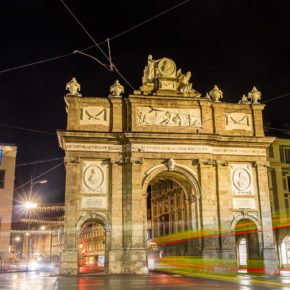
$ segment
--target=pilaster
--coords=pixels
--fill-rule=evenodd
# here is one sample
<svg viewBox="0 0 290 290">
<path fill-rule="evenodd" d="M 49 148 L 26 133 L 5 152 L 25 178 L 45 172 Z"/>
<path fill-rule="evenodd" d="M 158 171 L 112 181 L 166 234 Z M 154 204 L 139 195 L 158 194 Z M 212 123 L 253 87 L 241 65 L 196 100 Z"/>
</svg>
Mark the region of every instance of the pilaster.
<svg viewBox="0 0 290 290">
<path fill-rule="evenodd" d="M 253 122 L 254 136 L 263 137 L 264 137 L 263 121 L 262 110 L 264 109 L 265 105 L 257 104 L 252 104 L 251 107 L 252 108 Z"/>
<path fill-rule="evenodd" d="M 125 272 L 130 273 L 140 274 L 144 274 L 148 273 L 148 268 L 146 246 L 146 219 L 147 215 L 146 210 L 146 195 L 147 194 L 143 195 L 142 183 L 141 175 L 142 177 L 142 170 L 143 158 L 128 157 L 126 158 L 127 166 L 131 169 L 126 172 L 130 174 L 130 182 L 127 183 L 127 197 L 126 204 L 127 202 L 126 213 L 128 218 L 127 221 L 131 221 L 127 225 L 130 234 L 129 235 L 127 244 L 125 244 L 126 252 L 124 261 L 125 267 Z"/>
<path fill-rule="evenodd" d="M 267 167 L 269 166 L 269 162 L 256 162 L 257 187 L 260 209 L 260 217 L 263 231 L 262 240 L 263 245 L 262 252 L 264 263 L 265 271 L 269 274 L 273 274 L 278 273 L 278 260 L 277 253 L 274 246 L 273 238 L 272 223 L 270 203 L 269 189 L 268 182 Z"/>
<path fill-rule="evenodd" d="M 106 257 L 107 259 L 106 266 L 107 264 L 107 272 L 112 274 L 121 273 L 123 272 L 123 254 L 124 256 L 123 245 L 124 241 L 123 236 L 123 198 L 122 194 L 123 190 L 122 173 L 123 169 L 122 168 L 123 163 L 123 159 L 115 158 L 110 158 L 111 170 L 110 182 L 111 188 L 111 197 L 110 195 L 111 203 L 111 229 L 110 233 L 106 231 L 106 239 L 110 238 L 110 243 L 106 244 L 110 244 L 110 248 L 106 249 L 107 253 Z"/>
<path fill-rule="evenodd" d="M 63 250 L 61 254 L 60 273 L 62 275 L 78 275 L 78 251 L 76 243 L 76 230 L 75 228 L 77 212 L 77 188 L 78 184 L 76 181 L 79 177 L 79 166 L 80 162 L 79 158 L 73 158 L 65 157 L 66 179 L 65 205 L 64 233 L 64 245 Z"/>
<path fill-rule="evenodd" d="M 214 161 L 210 159 L 199 159 L 199 169 L 201 189 L 201 196 L 200 200 L 201 204 L 201 231 L 204 232 L 204 237 L 202 240 L 202 253 L 204 258 L 219 258 L 219 241 L 218 237 L 206 237 L 217 233 L 219 228 L 218 226 L 217 211 L 216 179 L 214 169 Z"/>
<path fill-rule="evenodd" d="M 222 160 L 216 160 L 217 186 L 218 210 L 218 214 L 220 233 L 227 232 L 231 232 L 232 207 L 232 196 L 231 191 L 228 190 L 231 188 L 230 180 L 229 167 L 229 162 Z M 234 261 L 232 266 L 236 266 L 236 252 L 235 235 L 220 235 L 220 243 L 221 249 L 220 254 L 221 259 L 225 260 L 225 259 Z"/>
</svg>

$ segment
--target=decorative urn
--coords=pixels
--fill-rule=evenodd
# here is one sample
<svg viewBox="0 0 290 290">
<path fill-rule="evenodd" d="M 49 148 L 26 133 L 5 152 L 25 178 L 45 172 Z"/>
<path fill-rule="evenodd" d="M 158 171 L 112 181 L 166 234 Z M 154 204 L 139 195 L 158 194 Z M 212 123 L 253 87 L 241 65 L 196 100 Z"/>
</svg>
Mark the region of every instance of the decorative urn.
<svg viewBox="0 0 290 290">
<path fill-rule="evenodd" d="M 217 85 L 215 85 L 213 89 L 209 92 L 209 95 L 214 102 L 220 102 L 220 99 L 224 98 L 223 97 L 223 92 L 219 89 Z"/>
</svg>

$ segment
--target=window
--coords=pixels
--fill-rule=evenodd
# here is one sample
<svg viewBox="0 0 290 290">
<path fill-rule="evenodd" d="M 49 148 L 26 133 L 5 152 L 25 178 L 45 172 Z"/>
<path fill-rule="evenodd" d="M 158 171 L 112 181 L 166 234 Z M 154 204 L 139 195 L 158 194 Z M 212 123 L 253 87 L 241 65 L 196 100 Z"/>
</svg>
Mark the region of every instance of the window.
<svg viewBox="0 0 290 290">
<path fill-rule="evenodd" d="M 290 176 L 287 176 L 288 186 L 288 192 L 290 192 Z"/>
<path fill-rule="evenodd" d="M 270 145 L 269 148 L 269 156 L 270 158 L 274 158 L 274 150 L 272 145 Z"/>
<path fill-rule="evenodd" d="M 5 170 L 0 170 L 0 188 L 4 188 L 5 180 Z"/>
<path fill-rule="evenodd" d="M 288 149 L 284 149 L 285 162 L 289 164 L 290 164 L 290 148 Z"/>
</svg>

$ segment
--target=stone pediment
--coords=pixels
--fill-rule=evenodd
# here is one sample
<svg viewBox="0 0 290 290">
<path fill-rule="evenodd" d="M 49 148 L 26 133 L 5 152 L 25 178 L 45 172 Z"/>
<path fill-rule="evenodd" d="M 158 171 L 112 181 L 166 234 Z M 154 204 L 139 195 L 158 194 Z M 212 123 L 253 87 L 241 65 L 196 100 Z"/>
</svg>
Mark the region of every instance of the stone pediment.
<svg viewBox="0 0 290 290">
<path fill-rule="evenodd" d="M 200 97 L 200 93 L 192 89 L 192 83 L 189 82 L 191 77 L 191 72 L 189 71 L 183 75 L 181 69 L 176 70 L 176 65 L 174 61 L 166 57 L 156 60 L 153 59 L 152 55 L 148 55 L 148 63 L 144 70 L 144 73 L 142 79 L 142 85 L 140 88 L 140 93 L 147 95 L 153 94 L 158 95 L 169 95 L 189 97 Z"/>
</svg>

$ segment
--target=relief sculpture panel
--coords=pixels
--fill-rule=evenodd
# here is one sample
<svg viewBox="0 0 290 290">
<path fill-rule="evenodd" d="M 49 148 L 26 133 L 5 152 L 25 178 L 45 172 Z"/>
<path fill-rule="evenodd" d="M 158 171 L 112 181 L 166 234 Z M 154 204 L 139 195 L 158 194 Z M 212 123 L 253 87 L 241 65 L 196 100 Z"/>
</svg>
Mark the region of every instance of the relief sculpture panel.
<svg viewBox="0 0 290 290">
<path fill-rule="evenodd" d="M 231 170 L 232 190 L 233 194 L 238 195 L 253 195 L 254 193 L 253 178 L 252 169 L 250 165 L 244 164 L 232 164 L 231 166 Z"/>
<path fill-rule="evenodd" d="M 96 106 L 89 106 L 85 107 L 81 107 L 80 110 L 80 125 L 88 125 L 92 124 L 97 125 L 104 125 L 108 126 L 110 117 L 109 114 L 110 114 L 110 110 L 111 109 L 102 107 Z"/>
<path fill-rule="evenodd" d="M 197 127 L 201 127 L 201 115 L 199 109 L 184 109 L 162 108 L 154 108 L 151 106 L 146 107 L 137 107 L 137 121 L 138 125 L 164 126 L 178 126 Z"/>
<path fill-rule="evenodd" d="M 102 194 L 107 193 L 107 186 L 108 166 L 105 162 L 99 161 L 84 161 L 83 164 L 82 185 L 82 193 L 94 193 L 94 194 L 98 193 Z"/>
<path fill-rule="evenodd" d="M 229 114 L 225 114 L 225 126 L 226 130 L 232 130 L 236 129 L 245 130 L 252 130 L 252 121 L 251 116 L 250 114 L 240 113 L 227 113 Z"/>
</svg>

